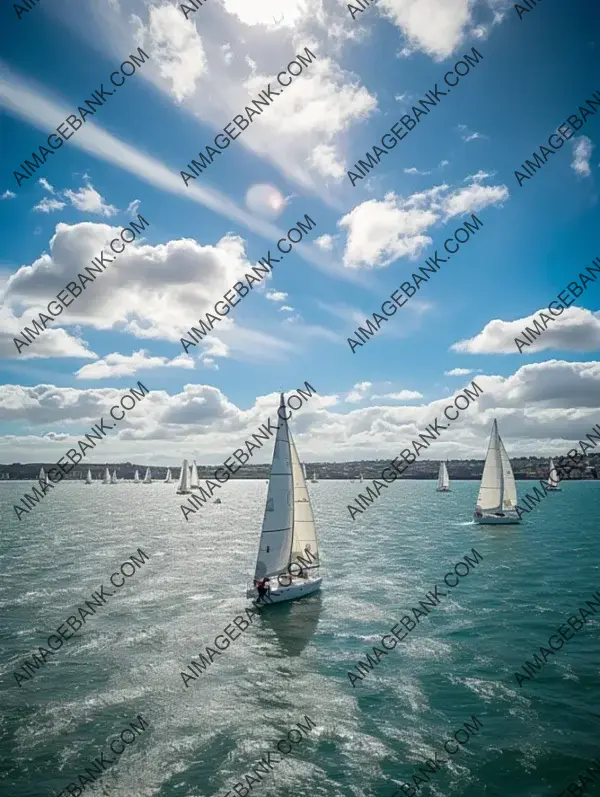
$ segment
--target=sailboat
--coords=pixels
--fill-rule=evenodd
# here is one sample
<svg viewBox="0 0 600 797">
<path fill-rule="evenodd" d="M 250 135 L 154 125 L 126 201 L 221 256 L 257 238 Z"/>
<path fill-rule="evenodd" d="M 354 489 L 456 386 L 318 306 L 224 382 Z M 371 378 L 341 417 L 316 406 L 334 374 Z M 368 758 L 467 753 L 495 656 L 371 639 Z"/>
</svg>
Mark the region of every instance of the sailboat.
<svg viewBox="0 0 600 797">
<path fill-rule="evenodd" d="M 140 471 L 136 469 L 134 475 L 134 480 L 133 478 L 134 483 L 140 483 L 139 472 Z"/>
<path fill-rule="evenodd" d="M 177 494 L 191 494 L 191 490 L 189 487 L 189 472 L 187 459 L 184 459 L 181 468 L 180 479 L 177 490 Z"/>
<path fill-rule="evenodd" d="M 110 475 L 109 470 L 106 466 L 105 471 L 105 472 L 103 480 L 103 484 L 110 484 Z"/>
<path fill-rule="evenodd" d="M 147 468 L 146 472 L 144 477 L 143 484 L 151 484 L 152 482 L 152 478 L 150 468 Z"/>
<path fill-rule="evenodd" d="M 39 481 L 45 482 L 46 481 L 46 477 L 45 472 L 43 466 L 40 468 L 39 477 Z"/>
<path fill-rule="evenodd" d="M 167 484 L 171 483 L 172 479 L 171 478 L 171 472 L 170 468 L 168 469 L 167 470 L 166 477 L 164 483 L 168 483 Z"/>
<path fill-rule="evenodd" d="M 362 483 L 363 483 L 363 480 L 364 482 L 362 471 L 359 475 L 359 482 Z"/>
<path fill-rule="evenodd" d="M 311 483 L 318 483 L 318 481 L 316 477 L 316 472 L 313 471 L 312 480 L 311 478 Z"/>
<path fill-rule="evenodd" d="M 88 468 L 87 475 L 85 480 L 85 484 L 92 484 L 93 481 L 92 478 L 91 470 L 89 469 Z"/>
<path fill-rule="evenodd" d="M 522 522 L 516 511 L 517 501 L 517 493 L 515 480 L 510 461 L 498 431 L 497 421 L 494 419 L 479 492 L 474 517 L 475 522 L 482 524 L 512 524 Z"/>
<path fill-rule="evenodd" d="M 549 465 L 549 475 L 547 485 L 547 489 L 550 491 L 561 491 L 560 480 L 555 466 L 552 458 L 550 458 Z"/>
<path fill-rule="evenodd" d="M 110 482 L 112 484 L 117 484 L 118 482 L 116 471 L 117 470 L 113 470 L 113 471 Z"/>
<path fill-rule="evenodd" d="M 190 489 L 199 489 L 199 481 L 196 462 L 195 459 L 193 463 L 190 470 Z"/>
<path fill-rule="evenodd" d="M 317 538 L 312 509 L 305 478 L 287 420 L 283 420 L 277 431 L 271 468 L 267 498 L 255 571 L 254 584 L 265 578 L 277 578 L 269 592 L 268 602 L 280 602 L 294 599 L 319 591 L 323 579 L 318 573 L 319 560 Z M 310 575 L 297 563 L 300 558 L 318 563 L 310 567 Z M 255 585 L 247 590 L 247 597 L 254 598 L 260 596 Z M 294 562 L 302 571 L 299 575 L 293 575 L 291 566 Z M 281 393 L 279 417 L 283 417 L 281 411 L 284 406 L 284 395 Z"/>
<path fill-rule="evenodd" d="M 440 462 L 440 466 L 439 470 L 437 491 L 444 492 L 450 491 L 450 487 L 449 476 L 446 462 Z"/>
</svg>

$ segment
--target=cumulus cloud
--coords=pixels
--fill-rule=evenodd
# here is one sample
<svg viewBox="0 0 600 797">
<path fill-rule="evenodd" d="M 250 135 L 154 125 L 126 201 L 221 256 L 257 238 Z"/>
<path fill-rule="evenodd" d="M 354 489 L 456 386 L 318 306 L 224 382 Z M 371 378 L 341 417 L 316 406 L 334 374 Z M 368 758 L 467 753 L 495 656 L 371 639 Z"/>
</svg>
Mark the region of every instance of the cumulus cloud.
<svg viewBox="0 0 600 797">
<path fill-rule="evenodd" d="M 67 308 L 56 321 L 63 326 L 76 325 L 103 330 L 113 329 L 128 332 L 140 339 L 162 339 L 178 343 L 203 314 L 213 309 L 215 298 L 221 296 L 252 267 L 246 256 L 244 240 L 228 233 L 214 245 L 202 245 L 192 239 L 181 239 L 153 246 L 136 241 L 128 246 L 118 258 Z M 22 314 L 27 321 L 46 308 L 48 302 L 70 281 L 77 280 L 77 275 L 118 233 L 118 229 L 102 223 L 83 222 L 73 225 L 59 223 L 50 242 L 49 252 L 41 254 L 31 265 L 23 266 L 7 281 L 4 297 L 6 305 L 27 308 Z M 189 352 L 200 353 L 220 339 L 229 355 L 257 361 L 282 358 L 295 348 L 281 336 L 238 327 L 231 318 L 225 318 L 212 336 Z M 38 350 L 39 342 L 49 334 L 46 330 L 30 348 Z"/>
<path fill-rule="evenodd" d="M 461 368 L 455 368 L 445 372 L 444 373 L 445 376 L 464 376 L 473 373 L 473 369 Z"/>
<path fill-rule="evenodd" d="M 573 148 L 573 160 L 571 166 L 574 171 L 579 175 L 583 177 L 587 177 L 591 175 L 590 161 L 594 145 L 592 141 L 586 136 L 580 136 L 572 140 Z"/>
<path fill-rule="evenodd" d="M 461 43 L 470 20 L 471 3 L 467 0 L 379 0 L 376 8 L 402 30 L 412 49 L 419 48 L 439 62 L 451 55 Z"/>
<path fill-rule="evenodd" d="M 584 308 L 570 307 L 563 310 L 562 314 L 554 318 L 554 322 L 548 322 L 547 328 L 529 345 L 522 349 L 523 353 L 538 353 L 544 350 L 593 351 L 600 349 L 600 312 L 593 312 Z M 522 332 L 528 326 L 534 330 L 534 322 L 540 312 L 550 315 L 545 308 L 529 316 L 511 321 L 495 319 L 487 323 L 483 329 L 474 337 L 459 341 L 451 346 L 452 351 L 471 354 L 515 354 L 520 352 L 514 339 L 524 340 Z"/>
<path fill-rule="evenodd" d="M 46 178 L 41 178 L 38 180 L 38 184 L 45 190 L 49 193 L 53 194 L 56 192 L 55 191 L 54 187 L 50 184 Z"/>
<path fill-rule="evenodd" d="M 265 295 L 267 299 L 276 302 L 281 302 L 288 298 L 288 294 L 284 292 L 271 290 L 272 291 L 267 291 Z"/>
<path fill-rule="evenodd" d="M 66 206 L 67 204 L 57 199 L 48 197 L 44 197 L 40 202 L 33 207 L 34 211 L 42 212 L 48 214 L 52 212 L 60 210 Z"/>
<path fill-rule="evenodd" d="M 69 190 L 64 191 L 63 195 L 68 199 L 75 208 L 83 212 L 99 214 L 105 216 L 111 216 L 117 214 L 117 207 L 106 203 L 101 195 L 90 183 L 75 191 Z"/>
<path fill-rule="evenodd" d="M 327 251 L 331 251 L 333 248 L 334 242 L 337 238 L 327 234 L 325 234 L 315 239 L 314 244 L 323 250 Z"/>
<path fill-rule="evenodd" d="M 345 268 L 367 268 L 386 267 L 400 257 L 415 257 L 432 243 L 432 238 L 426 234 L 433 225 L 459 215 L 475 212 L 491 205 L 500 204 L 508 198 L 509 194 L 506 185 L 486 186 L 477 181 L 468 186 L 452 189 L 446 184 L 405 197 L 399 196 L 393 192 L 386 194 L 383 200 L 368 200 L 358 205 L 338 222 L 338 226 L 348 232 L 344 257 Z"/>
<path fill-rule="evenodd" d="M 522 366 L 510 376 L 480 375 L 475 380 L 483 393 L 442 435 L 424 458 L 484 458 L 493 417 L 497 417 L 509 456 L 563 454 L 596 423 L 600 401 L 600 362 L 551 361 Z M 176 462 L 189 454 L 208 464 L 224 459 L 276 411 L 278 393 L 258 396 L 250 407 L 241 409 L 216 387 L 190 383 L 176 393 L 153 389 L 136 408 L 127 413 L 126 420 L 103 441 L 101 460 L 134 461 L 145 454 L 156 460 Z M 293 416 L 291 423 L 302 459 L 343 460 L 393 457 L 437 417 L 441 422 L 443 410 L 452 401 L 447 395 L 422 404 L 376 404 L 356 408 L 336 395 L 315 395 Z M 31 387 L 8 385 L 0 386 L 0 421 L 17 421 L 40 434 L 8 435 L 0 438 L 0 459 L 7 461 L 47 461 L 57 458 L 117 402 L 124 389 L 76 389 L 44 384 Z M 269 442 L 256 456 L 255 462 L 270 462 L 273 445 Z M 359 383 L 350 392 L 366 395 L 365 383 Z M 302 385 L 291 383 L 288 391 Z"/>
<path fill-rule="evenodd" d="M 402 391 L 383 394 L 375 394 L 371 397 L 371 401 L 385 400 L 390 401 L 410 401 L 423 398 L 423 394 L 417 391 L 407 390 L 400 390 Z"/>
<path fill-rule="evenodd" d="M 75 373 L 76 378 L 89 380 L 130 376 L 142 371 L 166 367 L 192 369 L 194 368 L 194 360 L 188 355 L 182 354 L 170 360 L 166 357 L 151 356 L 147 350 L 141 349 L 129 355 L 123 355 L 119 353 L 111 353 L 93 363 L 85 365 Z"/>
<path fill-rule="evenodd" d="M 6 190 L 0 197 L 1 200 L 11 199 L 16 197 L 15 193 L 9 190 Z"/>
<path fill-rule="evenodd" d="M 352 389 L 347 395 L 345 399 L 345 403 L 358 403 L 366 399 L 372 387 L 372 382 L 364 381 L 355 384 Z"/>
</svg>

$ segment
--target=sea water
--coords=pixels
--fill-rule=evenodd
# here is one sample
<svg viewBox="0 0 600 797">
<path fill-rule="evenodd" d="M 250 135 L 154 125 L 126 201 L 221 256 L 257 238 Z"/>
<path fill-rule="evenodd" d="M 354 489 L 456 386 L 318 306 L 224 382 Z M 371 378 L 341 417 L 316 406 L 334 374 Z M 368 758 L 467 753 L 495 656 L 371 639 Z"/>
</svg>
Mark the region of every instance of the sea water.
<svg viewBox="0 0 600 797">
<path fill-rule="evenodd" d="M 471 523 L 478 482 L 453 482 L 451 493 L 436 493 L 435 482 L 406 480 L 392 486 L 353 522 L 346 507 L 362 487 L 356 483 L 323 481 L 309 486 L 318 527 L 324 579 L 321 595 L 266 609 L 187 685 L 181 675 L 248 606 L 244 590 L 253 573 L 267 487 L 264 481 L 234 481 L 221 488 L 222 505 L 209 504 L 185 521 L 173 485 L 90 485 L 62 483 L 19 522 L 12 507 L 30 483 L 1 483 L 0 610 L 2 621 L 0 748 L 0 793 L 9 797 L 52 797 L 68 787 L 140 715 L 149 725 L 83 793 L 147 797 L 194 797 L 257 794 L 284 797 L 389 797 L 403 784 L 411 784 L 416 794 L 449 797 L 550 797 L 566 789 L 598 754 L 600 615 L 594 616 L 521 687 L 513 676 L 600 587 L 598 539 L 599 482 L 572 482 L 534 507 L 520 526 L 489 527 Z M 17 685 L 14 673 L 102 584 L 115 593 L 27 680 Z M 347 675 L 381 640 L 436 585 L 448 594 L 354 686 Z M 308 716 L 311 728 L 250 787 L 243 776 Z M 148 558 L 118 590 L 109 585 L 109 576 L 141 548 Z M 482 557 L 453 590 L 444 586 L 444 575 L 474 550 Z M 444 752 L 443 744 L 475 717 L 480 725 L 453 756 Z M 445 760 L 433 774 L 425 768 L 425 760 Z M 518 484 L 521 494 L 536 483 Z"/>
</svg>

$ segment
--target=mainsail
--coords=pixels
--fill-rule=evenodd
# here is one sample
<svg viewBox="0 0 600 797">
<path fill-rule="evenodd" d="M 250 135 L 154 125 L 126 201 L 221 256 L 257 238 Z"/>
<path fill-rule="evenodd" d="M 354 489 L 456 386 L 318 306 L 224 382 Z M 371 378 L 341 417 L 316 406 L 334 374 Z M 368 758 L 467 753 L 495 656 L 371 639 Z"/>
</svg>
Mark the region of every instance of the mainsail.
<svg viewBox="0 0 600 797">
<path fill-rule="evenodd" d="M 165 483 L 171 483 L 171 472 L 170 467 L 167 471 L 165 479 Z"/>
<path fill-rule="evenodd" d="M 147 468 L 143 482 L 145 484 L 151 484 L 152 482 L 152 478 L 150 468 Z"/>
<path fill-rule="evenodd" d="M 103 482 L 103 484 L 110 484 L 110 474 L 108 469 L 106 466 Z"/>
<path fill-rule="evenodd" d="M 291 558 L 292 544 L 292 531 L 294 523 L 294 487 L 292 469 L 290 440 L 287 420 L 282 418 L 276 436 L 270 474 L 267 498 L 255 571 L 255 579 L 274 576 L 285 571 Z M 281 393 L 280 408 L 284 408 L 284 399 Z"/>
<path fill-rule="evenodd" d="M 449 489 L 449 477 L 446 462 L 441 462 L 440 465 L 438 477 L 438 484 L 437 489 L 441 491 L 445 491 Z"/>
<path fill-rule="evenodd" d="M 189 488 L 188 480 L 189 472 L 187 459 L 184 459 L 182 464 L 180 476 L 180 480 L 178 485 L 177 494 L 188 494 L 191 492 Z"/>
<path fill-rule="evenodd" d="M 140 481 L 139 474 L 139 470 L 136 469 L 135 471 L 134 478 L 134 483 L 139 483 Z"/>
<path fill-rule="evenodd" d="M 40 468 L 39 477 L 39 481 L 43 481 L 42 482 L 46 481 L 46 477 L 45 472 L 43 466 Z"/>
<path fill-rule="evenodd" d="M 190 470 L 190 489 L 199 489 L 199 480 L 196 462 L 195 459 Z"/>
<path fill-rule="evenodd" d="M 552 458 L 550 458 L 549 465 L 549 475 L 547 485 L 551 489 L 557 489 L 559 485 L 560 481 L 555 465 Z"/>
<path fill-rule="evenodd" d="M 501 511 L 515 508 L 517 504 L 517 494 L 513 471 L 505 448 L 498 431 L 497 421 L 494 420 L 484 467 L 477 503 L 479 509 L 485 511 Z"/>
<path fill-rule="evenodd" d="M 117 477 L 116 470 L 113 470 L 110 483 L 113 484 L 117 484 L 118 482 Z"/>
<path fill-rule="evenodd" d="M 92 476 L 91 471 L 92 470 L 88 469 L 86 478 L 85 483 L 88 484 L 92 484 Z"/>
</svg>

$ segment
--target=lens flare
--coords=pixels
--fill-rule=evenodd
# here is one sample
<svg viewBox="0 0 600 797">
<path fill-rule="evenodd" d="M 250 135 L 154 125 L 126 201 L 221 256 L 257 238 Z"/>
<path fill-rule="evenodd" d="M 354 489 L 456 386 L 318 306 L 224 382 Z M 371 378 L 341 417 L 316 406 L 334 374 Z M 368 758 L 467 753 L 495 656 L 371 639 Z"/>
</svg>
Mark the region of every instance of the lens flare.
<svg viewBox="0 0 600 797">
<path fill-rule="evenodd" d="M 250 211 L 265 217 L 273 219 L 280 215 L 286 204 L 285 198 L 277 188 L 268 184 L 257 184 L 250 187 L 247 192 L 245 199 L 246 205 Z"/>
</svg>

